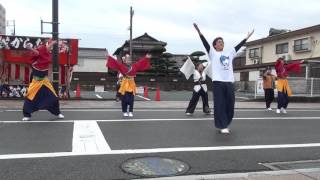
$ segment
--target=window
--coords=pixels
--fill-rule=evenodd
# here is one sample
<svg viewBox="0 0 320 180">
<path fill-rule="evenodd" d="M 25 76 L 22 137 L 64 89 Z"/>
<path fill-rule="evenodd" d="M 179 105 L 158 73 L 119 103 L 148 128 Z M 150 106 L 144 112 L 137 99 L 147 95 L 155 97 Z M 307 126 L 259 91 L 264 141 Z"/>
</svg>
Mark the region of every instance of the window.
<svg viewBox="0 0 320 180">
<path fill-rule="evenodd" d="M 283 43 L 281 44 L 277 44 L 276 47 L 276 54 L 281 54 L 288 53 L 288 43 Z"/>
<path fill-rule="evenodd" d="M 294 51 L 306 51 L 310 50 L 309 46 L 310 48 L 309 38 L 302 38 L 304 39 L 299 39 L 294 41 Z"/>
<path fill-rule="evenodd" d="M 240 81 L 249 81 L 249 72 L 240 72 Z"/>
<path fill-rule="evenodd" d="M 249 58 L 255 58 L 260 57 L 260 48 L 252 48 L 254 49 L 250 49 L 249 52 Z"/>
</svg>

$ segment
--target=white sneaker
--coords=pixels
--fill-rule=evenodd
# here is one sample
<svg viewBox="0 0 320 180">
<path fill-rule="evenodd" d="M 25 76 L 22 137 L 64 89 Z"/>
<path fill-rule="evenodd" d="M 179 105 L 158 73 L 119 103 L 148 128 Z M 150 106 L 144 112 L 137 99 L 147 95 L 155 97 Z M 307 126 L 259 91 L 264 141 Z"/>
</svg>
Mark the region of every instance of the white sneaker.
<svg viewBox="0 0 320 180">
<path fill-rule="evenodd" d="M 64 119 L 64 115 L 60 113 L 57 117 L 59 118 L 57 119 Z"/>
<path fill-rule="evenodd" d="M 32 118 L 28 117 L 24 117 L 23 116 L 22 121 L 28 121 Z"/>
<path fill-rule="evenodd" d="M 128 116 L 131 117 L 133 117 L 133 113 L 131 112 L 129 112 Z"/>
<path fill-rule="evenodd" d="M 266 109 L 269 111 L 272 111 L 272 108 L 270 107 Z"/>
<path fill-rule="evenodd" d="M 285 108 L 283 108 L 281 109 L 282 113 L 286 114 L 287 112 Z"/>
<path fill-rule="evenodd" d="M 186 113 L 187 116 L 191 116 L 193 114 L 191 113 Z"/>
<path fill-rule="evenodd" d="M 129 116 L 127 112 L 124 112 L 123 115 L 123 117 L 128 117 Z"/>
<path fill-rule="evenodd" d="M 277 109 L 276 112 L 278 114 L 280 114 L 280 109 Z"/>
<path fill-rule="evenodd" d="M 227 128 L 223 128 L 225 129 L 221 129 L 220 132 L 222 134 L 230 134 L 230 130 Z"/>
</svg>

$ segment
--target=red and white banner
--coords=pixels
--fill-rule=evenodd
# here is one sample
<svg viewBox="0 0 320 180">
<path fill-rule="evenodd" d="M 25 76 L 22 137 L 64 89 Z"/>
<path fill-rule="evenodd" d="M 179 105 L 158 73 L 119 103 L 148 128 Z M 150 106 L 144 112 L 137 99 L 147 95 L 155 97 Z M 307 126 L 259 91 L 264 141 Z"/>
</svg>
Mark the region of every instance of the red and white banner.
<svg viewBox="0 0 320 180">
<path fill-rule="evenodd" d="M 9 82 L 9 83 L 15 81 L 13 82 L 17 82 L 14 84 L 18 84 L 25 85 L 29 83 L 29 80 L 31 71 L 29 65 L 18 64 L 4 63 L 2 69 L 3 70 L 1 76 L 1 78 Z"/>
<path fill-rule="evenodd" d="M 17 82 L 13 84 L 27 85 L 29 82 L 30 75 L 32 70 L 31 69 L 29 66 L 29 65 L 22 64 L 4 63 L 3 67 L 2 77 L 4 79 L 8 80 L 10 85 L 11 83 L 9 82 Z M 59 81 L 60 85 L 65 85 L 69 76 L 71 68 L 68 68 L 68 67 L 64 65 L 60 65 L 59 68 Z M 52 82 L 52 67 L 50 64 L 48 73 L 49 77 L 49 78 Z"/>
</svg>

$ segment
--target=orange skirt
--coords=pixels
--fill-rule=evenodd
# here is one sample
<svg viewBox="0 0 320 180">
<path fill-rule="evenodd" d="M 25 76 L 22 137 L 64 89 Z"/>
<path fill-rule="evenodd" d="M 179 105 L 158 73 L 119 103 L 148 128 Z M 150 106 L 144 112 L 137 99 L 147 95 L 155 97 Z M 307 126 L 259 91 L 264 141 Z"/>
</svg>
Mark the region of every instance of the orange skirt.
<svg viewBox="0 0 320 180">
<path fill-rule="evenodd" d="M 290 87 L 287 79 L 278 79 L 277 82 L 277 90 L 278 92 L 287 93 L 288 96 L 292 96 L 292 91 Z"/>
<path fill-rule="evenodd" d="M 136 92 L 136 85 L 134 79 L 135 78 L 128 78 L 124 77 L 121 82 L 120 87 L 118 91 L 121 95 L 124 95 L 126 91 L 127 92 L 132 92 L 135 96 Z"/>
</svg>

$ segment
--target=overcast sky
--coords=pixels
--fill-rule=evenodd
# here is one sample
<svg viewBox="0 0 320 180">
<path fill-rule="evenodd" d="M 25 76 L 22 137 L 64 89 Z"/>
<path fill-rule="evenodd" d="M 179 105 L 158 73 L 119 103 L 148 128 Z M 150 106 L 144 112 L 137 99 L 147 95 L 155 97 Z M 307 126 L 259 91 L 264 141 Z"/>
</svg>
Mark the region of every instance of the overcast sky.
<svg viewBox="0 0 320 180">
<path fill-rule="evenodd" d="M 215 37 L 220 36 L 224 37 L 226 49 L 234 46 L 244 38 L 249 30 L 255 29 L 255 32 L 251 38 L 251 40 L 267 37 L 270 27 L 294 30 L 319 24 L 320 10 L 320 0 L 305 0 L 301 1 L 285 0 L 244 0 L 240 1 L 230 0 L 59 0 L 59 20 L 60 24 L 59 29 L 61 38 L 80 38 L 80 47 L 106 48 L 112 53 L 129 38 L 129 10 L 131 5 L 135 11 L 133 19 L 133 37 L 140 36 L 146 32 L 155 38 L 162 41 L 167 42 L 167 52 L 178 54 L 189 54 L 195 51 L 200 50 L 204 51 L 202 44 L 196 32 L 193 27 L 192 23 L 196 22 L 209 42 L 211 42 Z M 15 20 L 16 26 L 16 35 L 37 36 L 41 36 L 40 31 L 40 19 L 47 21 L 52 21 L 52 0 L 1 0 L 1 4 L 6 8 L 6 20 Z M 51 31 L 51 26 L 45 25 L 45 31 Z M 7 27 L 7 35 L 11 32 L 12 27 Z"/>
</svg>

